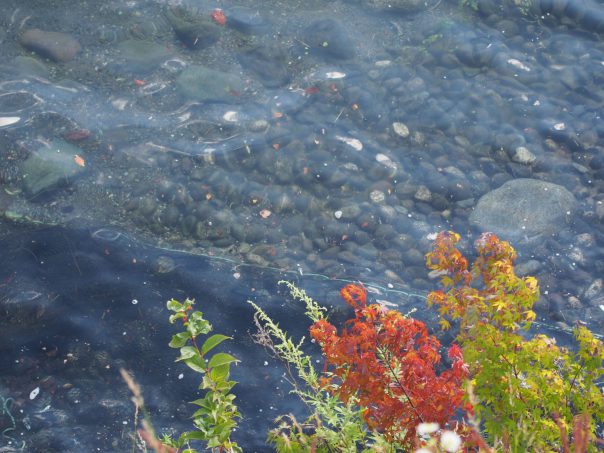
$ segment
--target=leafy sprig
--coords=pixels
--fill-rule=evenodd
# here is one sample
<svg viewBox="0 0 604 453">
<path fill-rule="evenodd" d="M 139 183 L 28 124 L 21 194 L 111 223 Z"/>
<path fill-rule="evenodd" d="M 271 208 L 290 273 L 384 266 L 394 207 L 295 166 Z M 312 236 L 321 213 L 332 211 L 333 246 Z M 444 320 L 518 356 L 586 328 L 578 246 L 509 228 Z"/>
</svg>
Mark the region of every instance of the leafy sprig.
<svg viewBox="0 0 604 453">
<path fill-rule="evenodd" d="M 223 342 L 232 338 L 221 334 L 214 334 L 205 339 L 202 344 L 198 346 L 198 337 L 208 335 L 212 330 L 212 326 L 203 316 L 202 312 L 193 310 L 194 301 L 188 298 L 182 303 L 172 298 L 167 304 L 167 308 L 174 313 L 169 318 L 170 324 L 180 320 L 185 330 L 174 335 L 168 345 L 181 351 L 176 361 L 180 361 L 203 376 L 199 388 L 207 391 L 204 396 L 191 402 L 199 408 L 192 416 L 196 430 L 182 433 L 178 439 L 164 438 L 164 443 L 179 449 L 188 446 L 181 453 L 192 453 L 196 451 L 189 446 L 191 440 L 205 441 L 209 450 L 221 452 L 242 452 L 241 448 L 231 440 L 231 434 L 237 425 L 236 418 L 240 417 L 237 407 L 234 403 L 235 395 L 230 392 L 236 382 L 229 379 L 231 365 L 240 361 L 228 353 L 220 352 L 210 356 L 209 352 Z"/>
</svg>

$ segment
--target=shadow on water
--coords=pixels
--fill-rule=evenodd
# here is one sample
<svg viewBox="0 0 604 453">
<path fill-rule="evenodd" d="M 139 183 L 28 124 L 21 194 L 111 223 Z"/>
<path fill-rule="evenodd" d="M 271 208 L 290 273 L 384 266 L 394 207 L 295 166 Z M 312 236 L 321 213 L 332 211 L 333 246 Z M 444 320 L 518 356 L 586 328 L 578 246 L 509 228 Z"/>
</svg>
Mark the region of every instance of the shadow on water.
<svg viewBox="0 0 604 453">
<path fill-rule="evenodd" d="M 158 431 L 189 429 L 192 410 L 185 402 L 197 398 L 198 376 L 183 366 L 173 363 L 177 353 L 166 346 L 177 327 L 169 325 L 165 302 L 170 298 L 196 298 L 197 307 L 214 326 L 214 330 L 234 337 L 226 348 L 242 361 L 234 370 L 238 400 L 243 417 L 236 435 L 246 446 L 246 451 L 266 451 L 265 436 L 277 415 L 289 413 L 304 414 L 304 408 L 288 393 L 291 388 L 286 380 L 283 367 L 253 340 L 252 310 L 245 300 L 254 300 L 296 338 L 305 335 L 308 324 L 301 306 L 293 302 L 277 284 L 280 279 L 293 280 L 318 300 L 331 301 L 334 320 L 347 315 L 337 293 L 343 282 L 283 273 L 214 258 L 187 255 L 137 244 L 123 233 L 107 229 L 93 231 L 51 228 L 11 235 L 2 240 L 0 287 L 0 368 L 2 372 L 0 395 L 7 404 L 0 418 L 4 442 L 27 451 L 126 451 L 130 445 L 134 416 L 129 394 L 118 373 L 122 367 L 131 371 L 142 386 L 146 401 Z M 404 306 L 422 299 L 401 293 L 379 296 Z"/>
</svg>

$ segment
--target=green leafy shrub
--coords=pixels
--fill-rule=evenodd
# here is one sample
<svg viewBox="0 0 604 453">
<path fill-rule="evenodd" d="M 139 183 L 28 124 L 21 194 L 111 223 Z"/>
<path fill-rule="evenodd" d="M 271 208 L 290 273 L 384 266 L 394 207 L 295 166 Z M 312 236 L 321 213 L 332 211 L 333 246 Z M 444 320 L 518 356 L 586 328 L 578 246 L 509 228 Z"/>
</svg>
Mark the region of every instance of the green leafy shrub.
<svg viewBox="0 0 604 453">
<path fill-rule="evenodd" d="M 175 313 L 169 317 L 170 324 L 180 320 L 185 330 L 174 335 L 169 346 L 180 350 L 180 355 L 176 360 L 184 363 L 190 368 L 203 376 L 199 388 L 207 391 L 204 397 L 190 402 L 200 408 L 193 414 L 193 420 L 196 430 L 182 433 L 177 440 L 166 436 L 162 440 L 164 444 L 179 450 L 185 446 L 192 440 L 205 441 L 211 451 L 239 452 L 243 450 L 231 438 L 232 431 L 237 425 L 236 420 L 240 415 L 236 406 L 233 402 L 236 396 L 230 393 L 236 382 L 229 380 L 231 364 L 239 362 L 236 358 L 229 354 L 220 352 L 210 356 L 209 352 L 230 337 L 220 334 L 212 334 L 199 346 L 198 338 L 209 334 L 212 330 L 212 326 L 203 316 L 202 312 L 193 310 L 194 300 L 186 299 L 182 304 L 173 298 L 167 304 L 167 308 Z M 194 449 L 187 447 L 182 453 L 194 453 Z"/>
<path fill-rule="evenodd" d="M 478 256 L 471 267 L 456 246 L 461 236 L 451 232 L 441 232 L 436 239 L 434 250 L 427 255 L 427 266 L 441 276 L 442 290 L 432 292 L 428 297 L 428 305 L 437 305 L 442 316 L 441 326 L 446 329 L 451 325 L 446 318 L 460 321 L 460 331 L 456 340 L 462 345 L 464 358 L 470 367 L 470 383 L 479 404 L 475 405 L 476 414 L 483 421 L 488 439 L 495 445 L 512 452 L 557 452 L 563 442 L 561 428 L 568 431 L 575 417 L 581 414 L 588 414 L 590 435 L 594 437 L 596 423 L 604 421 L 604 398 L 596 383 L 603 377 L 604 345 L 585 328 L 579 325 L 575 330 L 579 350 L 575 353 L 557 346 L 554 340 L 543 335 L 537 335 L 527 341 L 520 333 L 522 329 L 528 330 L 535 317 L 532 307 L 540 295 L 537 282 L 533 277 L 521 278 L 515 275 L 513 265 L 516 255 L 511 246 L 490 233 L 483 234 L 476 242 Z M 595 451 L 594 443 L 587 451 Z"/>
</svg>

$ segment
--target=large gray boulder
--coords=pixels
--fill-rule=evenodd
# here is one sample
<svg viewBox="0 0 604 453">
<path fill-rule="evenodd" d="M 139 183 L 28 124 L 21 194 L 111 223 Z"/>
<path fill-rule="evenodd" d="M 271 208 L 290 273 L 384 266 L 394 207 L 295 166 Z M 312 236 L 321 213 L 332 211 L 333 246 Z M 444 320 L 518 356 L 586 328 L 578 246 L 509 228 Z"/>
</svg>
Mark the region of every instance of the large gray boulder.
<svg viewBox="0 0 604 453">
<path fill-rule="evenodd" d="M 530 238 L 541 235 L 555 233 L 564 229 L 569 223 L 577 206 L 576 200 L 571 192 L 559 185 L 534 179 L 516 179 L 507 182 L 500 187 L 488 193 L 481 197 L 470 217 L 470 222 L 483 231 L 490 231 L 509 239 L 526 237 Z"/>
</svg>

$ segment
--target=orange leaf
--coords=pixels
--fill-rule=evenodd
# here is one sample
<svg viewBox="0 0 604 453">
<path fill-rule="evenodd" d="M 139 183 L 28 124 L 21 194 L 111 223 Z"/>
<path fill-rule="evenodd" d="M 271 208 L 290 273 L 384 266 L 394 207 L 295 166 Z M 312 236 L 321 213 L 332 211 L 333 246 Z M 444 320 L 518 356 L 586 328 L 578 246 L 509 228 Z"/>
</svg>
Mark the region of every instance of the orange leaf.
<svg viewBox="0 0 604 453">
<path fill-rule="evenodd" d="M 75 155 L 74 158 L 75 163 L 80 166 L 83 167 L 85 167 L 85 161 L 81 156 L 77 155 Z"/>
<path fill-rule="evenodd" d="M 213 21 L 219 25 L 224 26 L 226 23 L 226 17 L 224 14 L 222 10 L 217 8 L 211 13 L 211 17 Z"/>
</svg>

